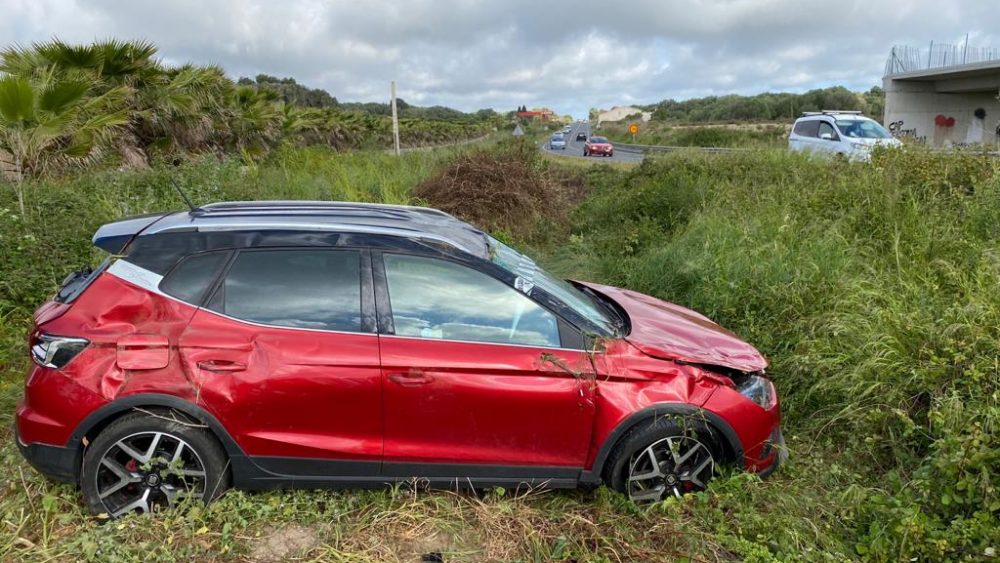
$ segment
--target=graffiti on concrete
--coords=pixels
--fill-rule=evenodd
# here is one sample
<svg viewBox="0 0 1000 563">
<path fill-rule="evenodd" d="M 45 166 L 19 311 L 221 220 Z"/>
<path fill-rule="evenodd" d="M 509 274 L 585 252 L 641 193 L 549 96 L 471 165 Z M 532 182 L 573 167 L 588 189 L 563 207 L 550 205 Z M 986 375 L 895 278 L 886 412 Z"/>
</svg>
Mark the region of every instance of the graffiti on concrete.
<svg viewBox="0 0 1000 563">
<path fill-rule="evenodd" d="M 896 137 L 904 137 L 917 138 L 917 128 L 904 128 L 905 124 L 904 120 L 898 120 L 893 122 L 889 123 L 888 127 L 891 134 Z"/>
<path fill-rule="evenodd" d="M 955 117 L 939 114 L 934 118 L 935 130 L 934 128 L 933 146 L 950 146 L 954 143 L 952 137 L 956 121 Z"/>
<path fill-rule="evenodd" d="M 969 145 L 984 143 L 984 137 L 986 112 L 984 108 L 980 107 L 973 112 L 973 118 L 970 123 L 966 136 L 965 143 Z"/>
</svg>

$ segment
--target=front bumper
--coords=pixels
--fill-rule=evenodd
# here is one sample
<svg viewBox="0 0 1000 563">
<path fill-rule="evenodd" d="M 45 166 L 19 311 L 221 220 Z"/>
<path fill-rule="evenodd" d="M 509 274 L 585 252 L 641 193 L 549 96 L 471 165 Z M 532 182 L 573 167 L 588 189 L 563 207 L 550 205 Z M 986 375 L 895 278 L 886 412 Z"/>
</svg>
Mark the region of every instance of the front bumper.
<svg viewBox="0 0 1000 563">
<path fill-rule="evenodd" d="M 789 456 L 785 440 L 779 427 L 776 431 L 776 438 L 770 439 L 770 448 L 774 451 L 771 455 L 770 465 L 758 468 L 758 475 L 762 478 L 766 478 L 776 471 L 780 466 L 788 460 Z"/>
<path fill-rule="evenodd" d="M 19 434 L 16 423 L 14 429 L 14 438 L 20 452 L 32 467 L 45 476 L 56 481 L 75 484 L 77 477 L 76 467 L 77 463 L 77 452 L 69 448 L 38 443 L 30 444 L 23 443 Z"/>
</svg>

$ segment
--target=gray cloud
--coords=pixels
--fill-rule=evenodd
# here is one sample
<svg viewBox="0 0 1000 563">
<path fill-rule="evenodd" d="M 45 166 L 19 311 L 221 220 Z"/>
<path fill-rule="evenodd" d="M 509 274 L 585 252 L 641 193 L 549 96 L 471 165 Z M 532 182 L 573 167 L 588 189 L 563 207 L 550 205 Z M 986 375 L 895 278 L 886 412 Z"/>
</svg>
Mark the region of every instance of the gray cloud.
<svg viewBox="0 0 1000 563">
<path fill-rule="evenodd" d="M 398 80 L 401 96 L 414 103 L 447 105 L 467 110 L 488 107 L 507 110 L 519 104 L 544 105 L 582 117 L 590 107 L 716 94 L 785 90 L 798 91 L 837 83 L 862 90 L 880 82 L 884 62 L 892 44 L 927 45 L 931 40 L 960 43 L 968 32 L 972 46 L 1000 46 L 1000 14 L 991 3 L 977 0 L 851 0 L 829 1 L 775 0 L 578 0 L 571 2 L 456 0 L 171 0 L 0 0 L 0 44 L 23 43 L 57 37 L 74 42 L 101 38 L 145 38 L 156 42 L 166 62 L 218 63 L 235 76 L 261 73 L 292 77 L 311 86 L 322 87 L 344 100 L 385 100 L 390 79 Z"/>
</svg>

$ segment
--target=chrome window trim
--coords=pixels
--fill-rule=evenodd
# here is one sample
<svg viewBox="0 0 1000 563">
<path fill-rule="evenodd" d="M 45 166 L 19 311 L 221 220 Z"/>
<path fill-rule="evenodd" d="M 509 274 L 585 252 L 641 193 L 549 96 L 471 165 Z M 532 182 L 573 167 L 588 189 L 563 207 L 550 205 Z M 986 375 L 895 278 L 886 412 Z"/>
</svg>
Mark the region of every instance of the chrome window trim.
<svg viewBox="0 0 1000 563">
<path fill-rule="evenodd" d="M 379 334 L 378 336 L 385 338 L 407 339 L 434 342 L 445 342 L 478 345 L 501 346 L 510 347 L 566 351 L 587 354 L 589 351 L 572 348 L 556 347 L 536 345 L 504 343 L 449 339 L 390 334 Z"/>
</svg>

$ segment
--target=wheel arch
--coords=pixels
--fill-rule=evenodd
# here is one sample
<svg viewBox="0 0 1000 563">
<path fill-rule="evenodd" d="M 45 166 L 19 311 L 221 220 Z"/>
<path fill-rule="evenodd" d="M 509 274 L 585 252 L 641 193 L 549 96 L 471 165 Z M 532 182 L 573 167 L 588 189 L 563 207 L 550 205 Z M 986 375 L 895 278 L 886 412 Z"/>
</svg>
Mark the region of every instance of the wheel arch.
<svg viewBox="0 0 1000 563">
<path fill-rule="evenodd" d="M 619 442 L 636 426 L 661 416 L 678 416 L 688 420 L 696 420 L 707 425 L 722 437 L 721 445 L 725 450 L 726 461 L 737 462 L 743 460 L 744 455 L 742 445 L 736 432 L 728 422 L 717 414 L 687 403 L 658 403 L 644 408 L 632 414 L 618 424 L 606 437 L 598 451 L 591 469 L 583 472 L 581 478 L 582 482 L 598 483 L 602 480 L 602 476 L 611 453 Z"/>
<path fill-rule="evenodd" d="M 75 451 L 74 467 L 76 472 L 74 479 L 78 482 L 85 447 L 84 438 L 90 443 L 99 432 L 116 420 L 137 409 L 150 408 L 165 408 L 178 411 L 207 426 L 231 459 L 242 458 L 246 455 L 218 419 L 204 409 L 176 396 L 152 393 L 144 393 L 119 398 L 92 412 L 77 425 L 66 444 L 66 447 Z"/>
</svg>

